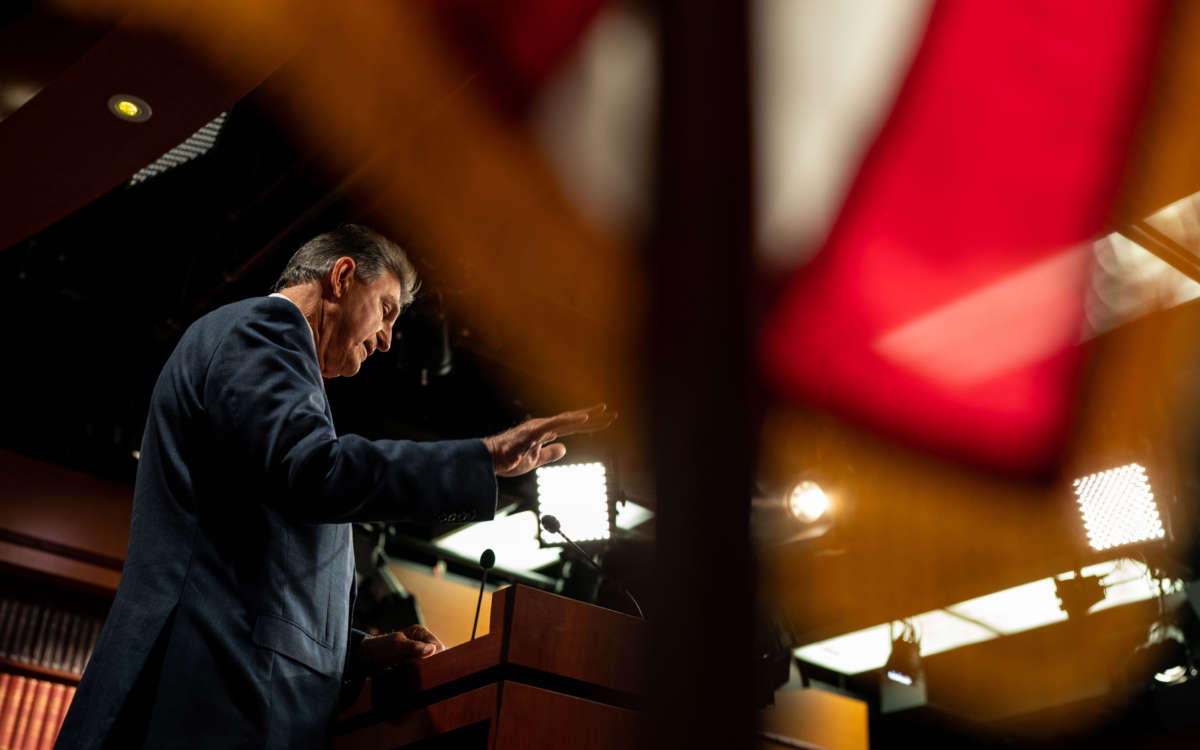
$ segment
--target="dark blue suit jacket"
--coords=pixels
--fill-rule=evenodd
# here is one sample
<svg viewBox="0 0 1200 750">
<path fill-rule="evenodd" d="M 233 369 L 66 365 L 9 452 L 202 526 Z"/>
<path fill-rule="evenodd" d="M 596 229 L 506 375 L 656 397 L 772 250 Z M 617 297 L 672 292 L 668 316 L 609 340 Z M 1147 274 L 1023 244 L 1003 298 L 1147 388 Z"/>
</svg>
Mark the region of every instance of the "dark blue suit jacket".
<svg viewBox="0 0 1200 750">
<path fill-rule="evenodd" d="M 57 748 L 323 748 L 355 639 L 349 627 L 355 589 L 350 522 L 374 520 L 458 521 L 491 519 L 495 511 L 496 485 L 489 453 L 480 440 L 417 443 L 336 435 L 308 324 L 294 303 L 277 296 L 228 304 L 190 326 L 163 369 L 153 392 L 137 476 L 129 546 L 118 593 L 59 736 Z"/>
</svg>

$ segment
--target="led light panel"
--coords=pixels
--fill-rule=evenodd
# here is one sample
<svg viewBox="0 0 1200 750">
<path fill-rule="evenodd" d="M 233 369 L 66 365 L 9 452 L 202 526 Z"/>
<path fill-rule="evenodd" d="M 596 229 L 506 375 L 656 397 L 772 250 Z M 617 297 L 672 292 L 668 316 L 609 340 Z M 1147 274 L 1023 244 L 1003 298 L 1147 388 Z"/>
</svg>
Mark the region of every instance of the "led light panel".
<svg viewBox="0 0 1200 750">
<path fill-rule="evenodd" d="M 1133 543 L 1163 538 L 1165 533 L 1144 468 L 1137 462 L 1075 479 L 1074 488 L 1083 518 L 1090 546 L 1098 551 Z"/>
<path fill-rule="evenodd" d="M 611 536 L 611 521 L 608 499 L 606 468 L 602 462 L 567 465 L 545 466 L 536 471 L 539 513 L 557 517 L 566 536 L 577 542 L 604 540 Z M 539 528 L 540 539 L 547 544 L 562 544 L 562 538 Z"/>
</svg>

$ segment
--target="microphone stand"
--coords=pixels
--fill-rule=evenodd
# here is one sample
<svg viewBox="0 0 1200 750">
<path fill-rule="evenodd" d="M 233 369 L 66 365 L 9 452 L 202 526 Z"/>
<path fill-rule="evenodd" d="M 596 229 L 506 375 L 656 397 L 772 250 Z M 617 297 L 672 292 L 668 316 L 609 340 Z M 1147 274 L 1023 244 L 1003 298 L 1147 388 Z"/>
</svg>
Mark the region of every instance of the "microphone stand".
<svg viewBox="0 0 1200 750">
<path fill-rule="evenodd" d="M 644 620 L 645 616 L 639 604 L 630 590 L 618 581 L 605 573 L 601 567 L 597 564 L 585 550 L 567 536 L 561 529 L 561 524 L 555 516 L 547 515 L 542 517 L 542 525 L 547 531 L 562 537 L 578 556 L 582 558 L 588 565 L 602 577 L 612 581 L 617 584 L 633 604 L 637 612 L 638 617 Z"/>
<path fill-rule="evenodd" d="M 472 629 L 471 640 L 475 640 L 477 627 L 481 607 L 482 595 L 485 587 L 488 571 L 495 565 L 495 553 L 489 548 L 484 551 L 480 559 L 480 565 L 483 571 L 477 601 L 477 605 Z"/>
</svg>

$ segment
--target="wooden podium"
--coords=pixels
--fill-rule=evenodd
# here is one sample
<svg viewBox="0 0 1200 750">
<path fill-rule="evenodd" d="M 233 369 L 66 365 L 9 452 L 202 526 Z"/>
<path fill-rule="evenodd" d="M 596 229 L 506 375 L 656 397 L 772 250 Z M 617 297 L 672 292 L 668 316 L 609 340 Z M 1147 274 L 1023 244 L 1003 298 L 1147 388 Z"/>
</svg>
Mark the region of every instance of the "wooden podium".
<svg viewBox="0 0 1200 750">
<path fill-rule="evenodd" d="M 638 746 L 643 729 L 638 708 L 644 693 L 645 666 L 650 637 L 647 624 L 641 619 L 519 585 L 500 589 L 492 595 L 490 633 L 367 682 L 355 705 L 339 716 L 334 732 L 334 750 L 393 750 L 397 748 L 486 748 L 497 750 L 532 747 L 606 750 Z"/>
</svg>

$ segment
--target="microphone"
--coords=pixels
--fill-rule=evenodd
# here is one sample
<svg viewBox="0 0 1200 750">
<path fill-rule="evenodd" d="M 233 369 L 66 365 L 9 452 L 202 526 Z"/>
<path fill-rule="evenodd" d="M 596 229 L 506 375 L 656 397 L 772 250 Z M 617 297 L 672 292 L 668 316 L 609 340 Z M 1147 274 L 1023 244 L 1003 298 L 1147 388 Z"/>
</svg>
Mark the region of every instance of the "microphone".
<svg viewBox="0 0 1200 750">
<path fill-rule="evenodd" d="M 552 515 L 543 515 L 541 521 L 542 525 L 549 533 L 561 536 L 567 543 L 587 564 L 604 578 L 606 578 L 619 586 L 633 604 L 640 618 L 645 619 L 642 609 L 630 590 L 618 581 L 606 574 L 603 570 L 591 557 L 588 553 L 561 531 L 561 525 L 558 519 Z"/>
<path fill-rule="evenodd" d="M 478 620 L 480 612 L 482 596 L 484 589 L 488 571 L 495 565 L 495 554 L 493 550 L 489 548 L 482 553 L 479 563 L 483 571 L 477 602 L 477 606 L 472 631 L 471 639 L 475 639 Z"/>
</svg>

